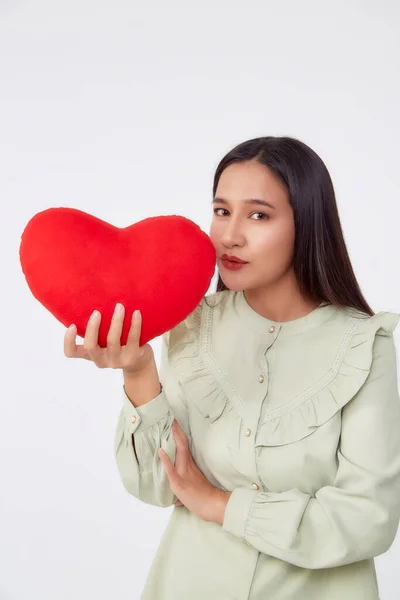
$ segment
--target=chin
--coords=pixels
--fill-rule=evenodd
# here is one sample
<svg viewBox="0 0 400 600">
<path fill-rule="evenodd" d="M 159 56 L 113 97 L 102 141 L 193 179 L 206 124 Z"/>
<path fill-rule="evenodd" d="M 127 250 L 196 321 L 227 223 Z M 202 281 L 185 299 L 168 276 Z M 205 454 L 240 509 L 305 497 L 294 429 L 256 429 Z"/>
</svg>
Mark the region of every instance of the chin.
<svg viewBox="0 0 400 600">
<path fill-rule="evenodd" d="M 231 282 L 229 277 L 221 278 L 224 284 L 229 290 L 234 291 L 243 291 L 244 287 L 243 282 L 242 283 L 237 280 L 235 282 L 235 279 L 239 279 L 236 277 L 234 280 L 233 276 Z"/>
</svg>

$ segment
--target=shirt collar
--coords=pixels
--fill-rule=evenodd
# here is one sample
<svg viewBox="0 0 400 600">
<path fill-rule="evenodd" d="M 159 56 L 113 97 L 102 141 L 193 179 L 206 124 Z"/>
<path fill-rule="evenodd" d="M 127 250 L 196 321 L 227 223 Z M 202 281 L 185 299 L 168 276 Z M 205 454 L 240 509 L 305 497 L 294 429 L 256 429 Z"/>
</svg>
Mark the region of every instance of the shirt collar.
<svg viewBox="0 0 400 600">
<path fill-rule="evenodd" d="M 243 291 L 234 291 L 233 296 L 233 305 L 240 318 L 244 320 L 251 329 L 260 334 L 278 332 L 280 337 L 284 337 L 296 334 L 304 333 L 327 321 L 338 309 L 333 305 L 322 301 L 321 304 L 306 315 L 293 320 L 281 322 L 271 320 L 263 316 L 257 312 L 248 304 Z"/>
</svg>

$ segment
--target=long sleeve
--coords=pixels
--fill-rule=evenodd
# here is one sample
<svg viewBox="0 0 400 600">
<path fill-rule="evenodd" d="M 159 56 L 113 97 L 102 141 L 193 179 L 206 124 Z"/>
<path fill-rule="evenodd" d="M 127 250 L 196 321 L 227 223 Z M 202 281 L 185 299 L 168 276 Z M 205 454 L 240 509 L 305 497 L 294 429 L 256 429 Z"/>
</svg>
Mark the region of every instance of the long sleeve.
<svg viewBox="0 0 400 600">
<path fill-rule="evenodd" d="M 340 445 L 337 452 L 338 468 L 334 483 L 321 488 L 312 496 L 295 488 L 280 493 L 262 492 L 240 487 L 234 489 L 229 499 L 224 516 L 223 529 L 263 553 L 307 569 L 319 569 L 339 566 L 378 556 L 388 550 L 396 535 L 400 517 L 400 402 L 397 378 L 396 349 L 392 335 L 378 335 L 375 340 L 371 367 L 367 378 L 359 390 L 342 409 L 342 427 Z"/>
<path fill-rule="evenodd" d="M 161 358 L 159 376 L 162 387 L 160 394 L 145 404 L 138 407 L 133 407 L 122 386 L 122 398 L 123 404 L 117 423 L 115 438 L 115 453 L 118 470 L 125 489 L 131 494 L 145 503 L 164 507 L 171 506 L 176 499 L 170 487 L 169 481 L 158 453 L 158 448 L 163 448 L 173 463 L 175 462 L 176 446 L 171 427 L 175 418 L 184 430 L 186 434 L 190 437 L 186 402 L 180 385 L 169 362 L 168 356 L 169 332 L 162 335 Z"/>
</svg>

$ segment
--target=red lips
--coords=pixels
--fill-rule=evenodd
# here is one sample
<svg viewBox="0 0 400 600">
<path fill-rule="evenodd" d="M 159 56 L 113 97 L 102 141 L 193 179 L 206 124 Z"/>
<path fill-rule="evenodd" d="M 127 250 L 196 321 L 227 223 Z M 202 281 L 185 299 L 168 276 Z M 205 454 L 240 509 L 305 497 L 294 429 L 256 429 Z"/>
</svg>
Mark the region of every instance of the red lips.
<svg viewBox="0 0 400 600">
<path fill-rule="evenodd" d="M 221 257 L 222 260 L 227 260 L 243 264 L 249 262 L 247 261 L 241 260 L 241 259 L 235 256 L 231 256 L 226 254 L 223 254 Z"/>
</svg>

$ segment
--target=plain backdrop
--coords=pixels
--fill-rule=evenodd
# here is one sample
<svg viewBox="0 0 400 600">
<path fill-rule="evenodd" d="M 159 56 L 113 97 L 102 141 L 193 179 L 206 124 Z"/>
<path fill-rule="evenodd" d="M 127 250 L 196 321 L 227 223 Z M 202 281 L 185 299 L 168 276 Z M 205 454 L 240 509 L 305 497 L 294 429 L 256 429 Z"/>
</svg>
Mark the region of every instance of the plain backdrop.
<svg viewBox="0 0 400 600">
<path fill-rule="evenodd" d="M 122 372 L 98 369 L 93 363 L 65 358 L 63 351 L 64 328 L 31 294 L 20 267 L 18 253 L 21 233 L 32 215 L 49 207 L 66 206 L 81 209 L 120 227 L 154 215 L 180 214 L 195 221 L 208 234 L 212 215 L 212 180 L 217 163 L 233 146 L 249 138 L 265 135 L 291 135 L 310 145 L 326 163 L 334 183 L 346 241 L 358 281 L 372 309 L 400 312 L 399 253 L 399 107 L 400 9 L 397 0 L 274 1 L 242 2 L 139 2 L 124 0 L 15 1 L 0 0 L 0 142 L 1 310 L 2 314 L 0 448 L 0 600 L 138 600 L 157 546 L 172 510 L 145 505 L 126 492 L 118 475 L 113 448 L 116 423 L 122 404 Z M 376 560 L 382 600 L 398 600 L 400 587 L 398 535 L 391 549 Z M 161 337 L 151 341 L 159 366 Z M 399 349 L 400 331 L 396 330 L 395 339 Z M 208 292 L 215 291 L 216 275 Z"/>
</svg>

